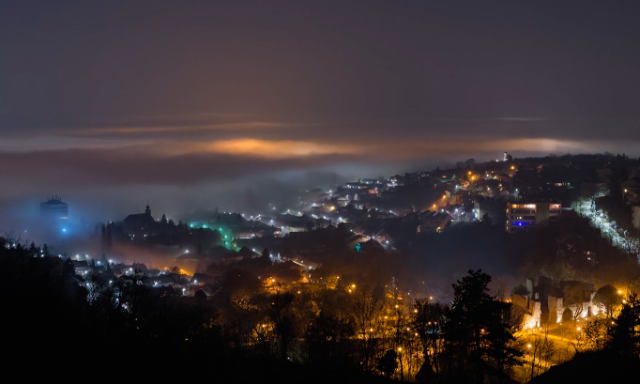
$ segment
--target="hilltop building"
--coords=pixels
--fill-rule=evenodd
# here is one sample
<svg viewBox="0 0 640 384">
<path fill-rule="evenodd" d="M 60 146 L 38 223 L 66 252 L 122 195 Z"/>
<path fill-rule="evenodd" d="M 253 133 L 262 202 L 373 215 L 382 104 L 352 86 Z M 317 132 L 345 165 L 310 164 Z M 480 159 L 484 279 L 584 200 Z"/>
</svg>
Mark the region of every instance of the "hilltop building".
<svg viewBox="0 0 640 384">
<path fill-rule="evenodd" d="M 62 201 L 59 196 L 53 196 L 55 197 L 48 198 L 47 201 L 40 204 L 40 208 L 41 216 L 46 219 L 60 220 L 64 220 L 68 219 L 68 205 Z"/>
<path fill-rule="evenodd" d="M 123 221 L 123 228 L 125 233 L 132 234 L 144 234 L 152 229 L 156 224 L 156 220 L 152 217 L 151 212 L 149 205 L 147 205 L 144 213 L 128 215 Z"/>
</svg>

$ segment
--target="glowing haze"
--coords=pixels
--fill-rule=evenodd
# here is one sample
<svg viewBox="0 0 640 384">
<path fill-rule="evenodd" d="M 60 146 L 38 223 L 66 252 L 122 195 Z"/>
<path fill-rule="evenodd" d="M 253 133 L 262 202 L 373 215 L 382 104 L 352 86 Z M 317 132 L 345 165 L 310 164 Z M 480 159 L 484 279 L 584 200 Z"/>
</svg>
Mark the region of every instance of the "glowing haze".
<svg viewBox="0 0 640 384">
<path fill-rule="evenodd" d="M 259 191 L 258 198 L 266 200 L 288 192 L 287 188 L 423 169 L 470 158 L 489 161 L 507 151 L 516 156 L 608 151 L 640 156 L 640 131 L 638 102 L 640 51 L 626 49 L 639 41 L 638 2 L 527 2 L 331 1 L 307 2 L 293 1 L 181 2 L 157 0 L 128 2 L 36 1 L 3 1 L 0 7 L 0 165 L 0 199 L 6 212 L 30 206 L 47 195 L 61 194 L 87 215 L 119 220 L 124 212 L 139 211 L 148 201 L 161 210 L 172 211 L 215 206 L 244 207 L 237 191 Z"/>
</svg>

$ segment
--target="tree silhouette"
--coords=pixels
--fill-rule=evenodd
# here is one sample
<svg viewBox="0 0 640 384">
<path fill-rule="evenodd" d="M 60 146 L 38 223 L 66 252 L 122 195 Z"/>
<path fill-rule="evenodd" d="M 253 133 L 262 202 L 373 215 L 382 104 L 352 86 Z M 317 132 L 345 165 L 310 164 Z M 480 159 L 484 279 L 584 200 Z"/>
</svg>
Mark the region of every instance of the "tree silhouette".
<svg viewBox="0 0 640 384">
<path fill-rule="evenodd" d="M 493 224 L 493 221 L 489 215 L 487 214 L 489 213 L 485 213 L 482 217 L 482 221 L 485 225 L 490 226 L 494 225 Z"/>
<path fill-rule="evenodd" d="M 38 256 L 38 250 L 36 247 L 34 242 L 33 241 L 30 245 L 29 249 L 28 251 L 31 256 L 34 257 Z"/>
<path fill-rule="evenodd" d="M 640 301 L 635 293 L 627 298 L 626 302 L 623 306 L 618 317 L 610 330 L 610 334 L 611 340 L 608 346 L 615 353 L 622 356 L 637 359 L 640 354 Z"/>
<path fill-rule="evenodd" d="M 398 366 L 398 353 L 393 350 L 387 350 L 382 358 L 380 358 L 377 368 L 389 379 L 393 373 L 397 370 Z"/>
<path fill-rule="evenodd" d="M 619 294 L 617 289 L 611 285 L 606 285 L 598 289 L 594 297 L 594 302 L 602 304 L 605 308 L 606 314 L 608 318 L 612 317 L 615 310 L 622 302 L 622 296 Z"/>
<path fill-rule="evenodd" d="M 207 300 L 207 296 L 205 292 L 201 289 L 199 289 L 195 292 L 194 297 L 200 302 L 205 301 Z"/>
<path fill-rule="evenodd" d="M 63 266 L 63 279 L 68 279 L 72 278 L 76 275 L 75 271 L 75 268 L 73 262 L 71 259 L 72 258 L 68 258 L 64 261 Z"/>
<path fill-rule="evenodd" d="M 514 339 L 512 326 L 505 322 L 511 305 L 494 299 L 489 293 L 488 285 L 492 278 L 480 270 L 476 271 L 470 270 L 467 276 L 453 284 L 454 292 L 454 298 L 450 308 L 446 312 L 447 320 L 443 328 L 447 351 L 451 358 L 449 362 L 449 374 L 455 378 L 480 383 L 484 382 L 485 377 L 496 374 L 499 378 L 503 378 L 510 367 L 519 364 L 517 358 L 523 354 L 510 345 Z"/>
</svg>

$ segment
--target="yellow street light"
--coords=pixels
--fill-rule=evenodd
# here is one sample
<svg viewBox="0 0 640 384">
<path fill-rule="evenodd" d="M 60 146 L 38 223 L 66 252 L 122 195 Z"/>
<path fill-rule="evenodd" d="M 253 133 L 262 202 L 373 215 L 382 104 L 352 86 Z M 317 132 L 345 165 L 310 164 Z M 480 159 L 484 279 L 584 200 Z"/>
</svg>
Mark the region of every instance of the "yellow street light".
<svg viewBox="0 0 640 384">
<path fill-rule="evenodd" d="M 531 344 L 527 344 L 527 347 L 530 348 L 532 347 Z"/>
<path fill-rule="evenodd" d="M 401 352 L 402 350 L 402 348 L 400 347 L 398 347 L 398 352 Z"/>
</svg>

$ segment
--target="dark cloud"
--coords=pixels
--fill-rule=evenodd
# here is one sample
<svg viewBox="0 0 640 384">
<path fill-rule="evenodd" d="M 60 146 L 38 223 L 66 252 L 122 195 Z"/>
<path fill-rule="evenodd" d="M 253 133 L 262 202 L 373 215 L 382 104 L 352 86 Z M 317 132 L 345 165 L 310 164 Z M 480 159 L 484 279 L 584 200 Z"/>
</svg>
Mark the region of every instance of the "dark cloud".
<svg viewBox="0 0 640 384">
<path fill-rule="evenodd" d="M 82 1 L 4 1 L 0 2 L 0 198 L 69 191 L 75 199 L 101 201 L 154 196 L 160 204 L 160 192 L 187 205 L 216 190 L 232 195 L 258 184 L 256 177 L 321 168 L 347 178 L 416 170 L 472 157 L 483 160 L 494 158 L 506 150 L 516 155 L 608 151 L 640 156 L 640 113 L 637 107 L 640 87 L 639 1 L 600 2 L 579 0 L 522 2 L 506 1 L 278 1 L 177 2 L 169 0 L 90 2 Z"/>
<path fill-rule="evenodd" d="M 249 176 L 292 170 L 301 170 L 353 160 L 349 155 L 329 155 L 298 158 L 270 159 L 257 156 L 246 156 L 200 153 L 170 156 L 139 152 L 135 149 L 91 150 L 72 150 L 28 152 L 18 153 L 0 153 L 0 174 L 8 189 L 33 188 L 45 188 L 94 187 L 100 185 L 129 186 L 160 185 L 195 185 L 209 183 L 215 181 L 239 179 Z"/>
</svg>

